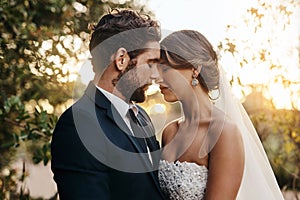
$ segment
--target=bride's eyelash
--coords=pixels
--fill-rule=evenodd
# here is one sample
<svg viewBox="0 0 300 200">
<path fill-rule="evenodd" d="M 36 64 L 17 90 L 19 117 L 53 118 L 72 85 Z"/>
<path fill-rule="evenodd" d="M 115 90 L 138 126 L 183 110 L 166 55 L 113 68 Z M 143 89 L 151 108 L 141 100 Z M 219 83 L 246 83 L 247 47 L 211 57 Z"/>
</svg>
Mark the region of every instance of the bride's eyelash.
<svg viewBox="0 0 300 200">
<path fill-rule="evenodd" d="M 162 72 L 166 72 L 171 68 L 169 67 L 163 66 L 162 68 Z"/>
</svg>

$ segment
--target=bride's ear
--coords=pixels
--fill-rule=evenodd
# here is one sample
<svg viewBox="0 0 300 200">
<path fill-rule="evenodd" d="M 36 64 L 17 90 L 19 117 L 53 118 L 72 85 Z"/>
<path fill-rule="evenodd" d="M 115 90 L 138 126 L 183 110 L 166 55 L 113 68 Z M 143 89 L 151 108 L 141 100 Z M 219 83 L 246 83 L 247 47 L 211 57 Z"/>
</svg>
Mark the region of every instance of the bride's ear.
<svg viewBox="0 0 300 200">
<path fill-rule="evenodd" d="M 128 64 L 130 60 L 130 58 L 126 49 L 122 47 L 118 49 L 115 54 L 113 54 L 112 58 L 114 63 L 115 63 L 116 68 L 120 71 L 124 71 L 128 65 Z"/>
</svg>

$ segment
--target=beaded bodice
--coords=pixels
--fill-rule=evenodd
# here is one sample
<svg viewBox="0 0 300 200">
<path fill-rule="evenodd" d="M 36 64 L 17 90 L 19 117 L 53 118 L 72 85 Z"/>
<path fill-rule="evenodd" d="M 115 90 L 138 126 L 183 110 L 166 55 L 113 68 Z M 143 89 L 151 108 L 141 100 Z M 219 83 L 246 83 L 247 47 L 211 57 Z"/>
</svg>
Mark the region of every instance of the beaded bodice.
<svg viewBox="0 0 300 200">
<path fill-rule="evenodd" d="M 203 199 L 205 191 L 208 173 L 208 169 L 204 166 L 197 165 L 196 163 L 186 162 L 181 162 L 177 161 L 174 163 L 169 162 L 165 160 L 161 160 L 159 168 L 159 180 L 161 188 L 164 193 L 167 197 L 169 199 L 183 200 L 187 199 L 192 200 L 199 200 Z"/>
</svg>

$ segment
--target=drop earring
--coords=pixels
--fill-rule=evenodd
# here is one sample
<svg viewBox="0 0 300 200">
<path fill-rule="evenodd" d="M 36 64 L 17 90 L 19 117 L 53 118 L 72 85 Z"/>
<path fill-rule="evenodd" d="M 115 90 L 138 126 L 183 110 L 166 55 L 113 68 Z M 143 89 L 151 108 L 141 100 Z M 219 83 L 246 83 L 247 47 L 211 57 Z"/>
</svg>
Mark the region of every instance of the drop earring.
<svg viewBox="0 0 300 200">
<path fill-rule="evenodd" d="M 197 78 L 199 74 L 197 71 L 198 70 L 193 70 L 192 78 L 193 78 L 191 82 L 191 85 L 195 87 L 196 86 L 200 83 L 199 82 Z"/>
</svg>

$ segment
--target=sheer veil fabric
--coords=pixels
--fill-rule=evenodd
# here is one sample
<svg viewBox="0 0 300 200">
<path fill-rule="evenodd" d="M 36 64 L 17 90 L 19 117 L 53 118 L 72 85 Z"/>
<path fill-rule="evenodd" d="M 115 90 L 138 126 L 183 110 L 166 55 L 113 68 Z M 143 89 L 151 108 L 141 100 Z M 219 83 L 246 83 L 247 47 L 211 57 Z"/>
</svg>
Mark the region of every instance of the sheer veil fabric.
<svg viewBox="0 0 300 200">
<path fill-rule="evenodd" d="M 244 108 L 237 98 L 234 97 L 230 86 L 228 81 L 222 68 L 220 66 L 220 71 L 219 98 L 215 102 L 215 106 L 224 112 L 230 118 L 237 124 L 241 133 L 244 144 L 245 152 L 245 159 L 244 172 L 241 185 L 238 193 L 237 200 L 264 200 L 268 199 L 277 200 L 282 200 L 284 199 L 270 164 L 261 142 L 255 129 L 249 117 Z"/>
</svg>

